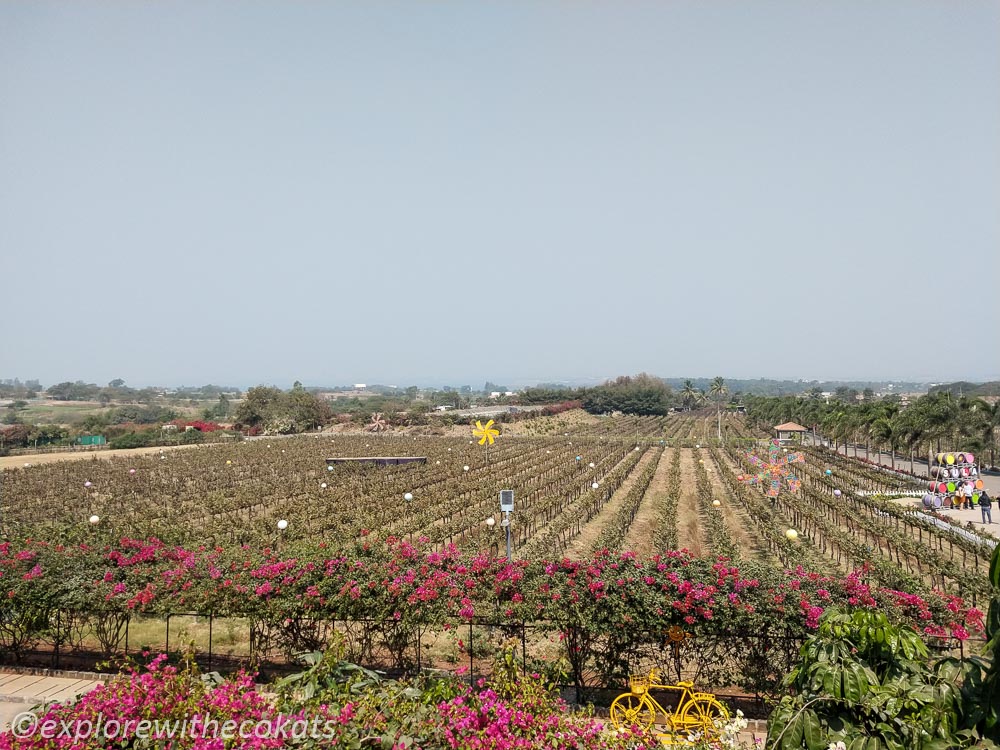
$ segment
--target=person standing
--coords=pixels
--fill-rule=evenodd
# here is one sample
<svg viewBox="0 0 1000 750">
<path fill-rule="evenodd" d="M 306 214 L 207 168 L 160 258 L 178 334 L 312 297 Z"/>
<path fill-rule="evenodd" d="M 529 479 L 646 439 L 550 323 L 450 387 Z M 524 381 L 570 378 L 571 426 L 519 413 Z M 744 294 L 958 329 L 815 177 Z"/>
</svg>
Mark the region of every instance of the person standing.
<svg viewBox="0 0 1000 750">
<path fill-rule="evenodd" d="M 991 509 L 992 502 L 988 492 L 984 489 L 979 499 L 979 506 L 981 511 L 983 524 L 989 523 L 992 524 Z"/>
<path fill-rule="evenodd" d="M 963 509 L 973 509 L 973 485 L 970 481 L 962 486 L 963 504 Z"/>
</svg>

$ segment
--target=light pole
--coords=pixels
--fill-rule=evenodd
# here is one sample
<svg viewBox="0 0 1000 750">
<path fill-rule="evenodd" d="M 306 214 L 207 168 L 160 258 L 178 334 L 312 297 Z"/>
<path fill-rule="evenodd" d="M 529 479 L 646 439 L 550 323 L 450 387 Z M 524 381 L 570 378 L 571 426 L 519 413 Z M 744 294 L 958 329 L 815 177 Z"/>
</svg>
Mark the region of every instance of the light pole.
<svg viewBox="0 0 1000 750">
<path fill-rule="evenodd" d="M 288 527 L 288 521 L 284 519 L 280 519 L 276 525 L 278 530 L 278 534 L 277 547 L 279 551 L 281 550 L 283 537 L 285 531 Z"/>
<path fill-rule="evenodd" d="M 512 559 L 511 546 L 511 520 L 510 515 L 514 509 L 514 490 L 500 490 L 500 510 L 504 513 L 504 517 L 500 524 L 505 528 L 506 542 L 506 557 L 509 563 Z"/>
</svg>

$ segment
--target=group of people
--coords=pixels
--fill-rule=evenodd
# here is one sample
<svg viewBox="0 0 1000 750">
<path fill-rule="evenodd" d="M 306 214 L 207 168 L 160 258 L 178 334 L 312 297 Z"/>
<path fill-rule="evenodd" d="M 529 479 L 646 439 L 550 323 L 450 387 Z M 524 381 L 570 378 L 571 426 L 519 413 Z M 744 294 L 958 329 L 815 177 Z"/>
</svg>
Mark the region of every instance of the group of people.
<svg viewBox="0 0 1000 750">
<path fill-rule="evenodd" d="M 992 502 L 987 490 L 983 489 L 979 495 L 978 506 L 981 511 L 983 525 L 988 523 L 992 524 L 991 512 Z M 973 487 L 971 483 L 963 485 L 961 498 L 962 498 L 961 509 L 973 509 L 975 505 Z"/>
</svg>

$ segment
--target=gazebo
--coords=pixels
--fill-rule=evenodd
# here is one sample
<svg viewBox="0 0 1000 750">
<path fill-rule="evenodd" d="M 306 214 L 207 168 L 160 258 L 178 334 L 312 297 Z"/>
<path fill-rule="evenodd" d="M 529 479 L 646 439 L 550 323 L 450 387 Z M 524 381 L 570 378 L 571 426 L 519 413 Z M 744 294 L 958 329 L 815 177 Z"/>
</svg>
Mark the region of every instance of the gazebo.
<svg viewBox="0 0 1000 750">
<path fill-rule="evenodd" d="M 802 434 L 809 432 L 807 428 L 793 422 L 788 422 L 774 427 L 773 429 L 777 440 L 782 443 L 791 441 L 797 438 L 801 439 Z"/>
</svg>

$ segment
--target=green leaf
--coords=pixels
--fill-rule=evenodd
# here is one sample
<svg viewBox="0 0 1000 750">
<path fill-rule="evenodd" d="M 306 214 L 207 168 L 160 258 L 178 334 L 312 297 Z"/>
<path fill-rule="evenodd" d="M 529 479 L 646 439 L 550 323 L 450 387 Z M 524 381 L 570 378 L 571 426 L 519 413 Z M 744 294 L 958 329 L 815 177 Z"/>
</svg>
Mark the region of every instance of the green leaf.
<svg viewBox="0 0 1000 750">
<path fill-rule="evenodd" d="M 804 728 L 803 714 L 800 713 L 795 715 L 785 728 L 781 744 L 783 750 L 794 750 L 802 747 Z"/>
<path fill-rule="evenodd" d="M 822 750 L 828 745 L 824 740 L 821 724 L 816 714 L 813 710 L 808 710 L 803 712 L 803 735 L 805 743 L 809 750 Z"/>
</svg>

